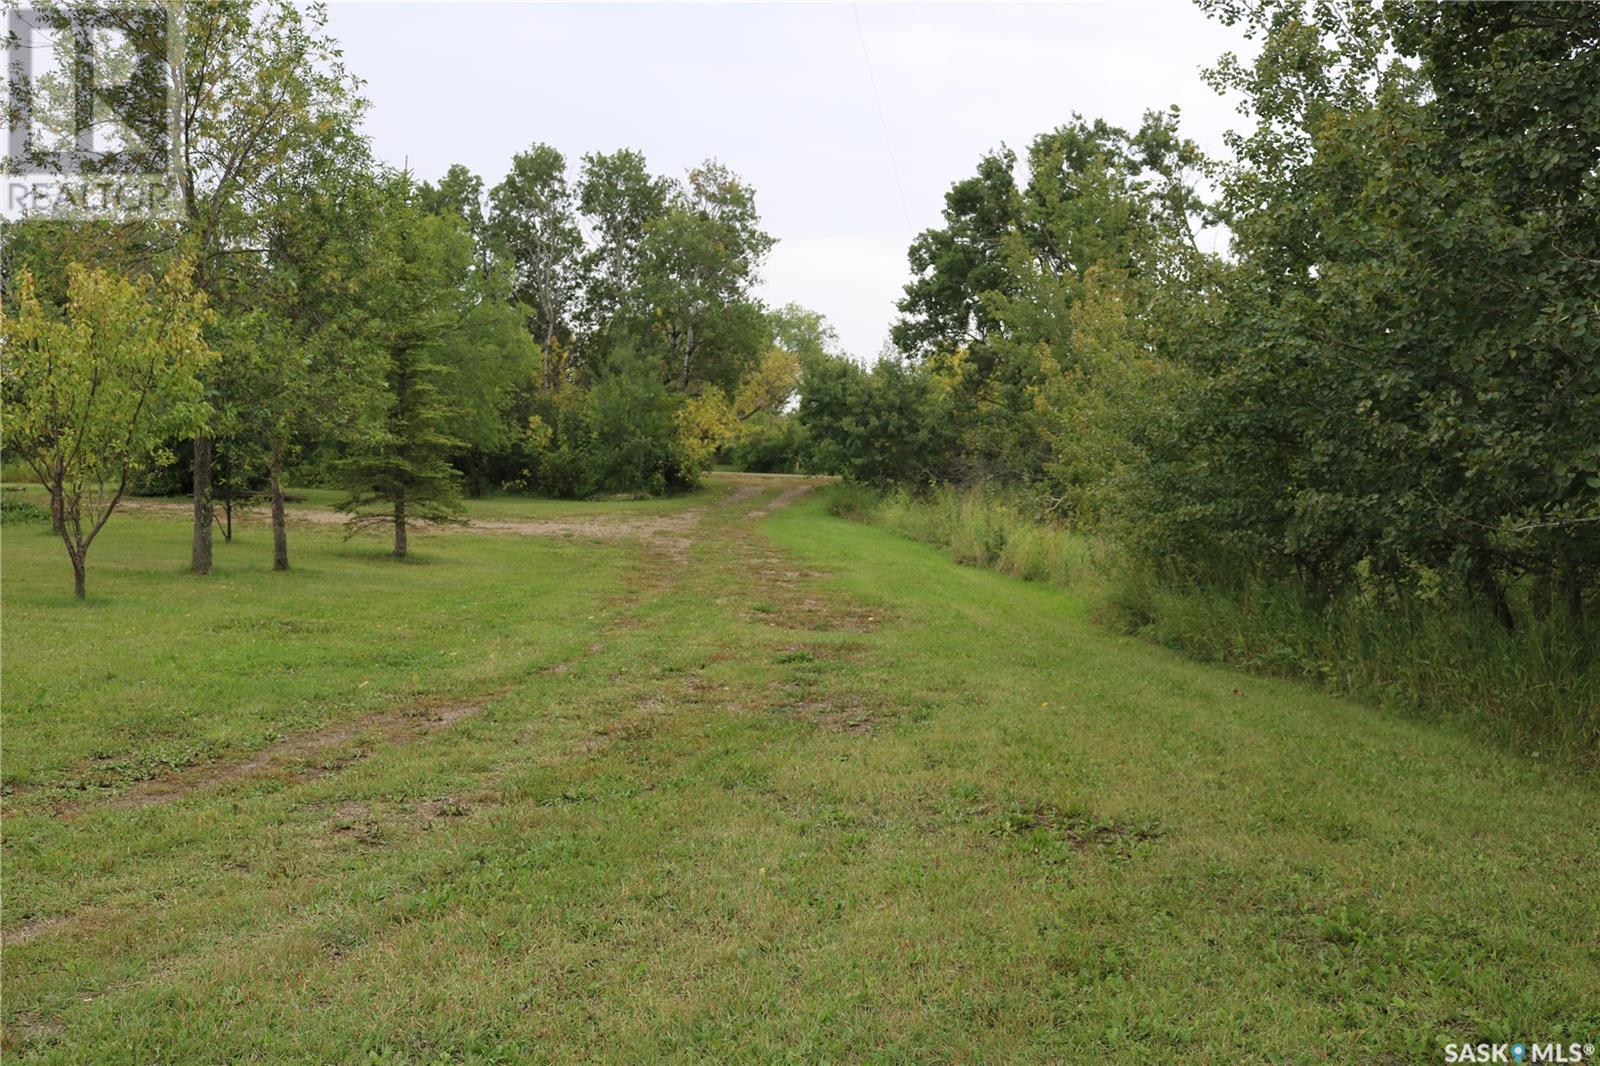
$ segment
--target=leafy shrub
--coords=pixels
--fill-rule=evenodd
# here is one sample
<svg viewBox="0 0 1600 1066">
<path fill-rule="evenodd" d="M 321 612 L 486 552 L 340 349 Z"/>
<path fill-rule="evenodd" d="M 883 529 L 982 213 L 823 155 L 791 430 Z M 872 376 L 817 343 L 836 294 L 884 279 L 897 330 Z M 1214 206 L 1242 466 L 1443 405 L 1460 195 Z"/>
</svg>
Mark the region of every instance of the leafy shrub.
<svg viewBox="0 0 1600 1066">
<path fill-rule="evenodd" d="M 923 368 L 889 359 L 881 360 L 869 371 L 844 356 L 812 359 L 803 370 L 799 416 L 810 442 L 808 465 L 817 472 L 839 474 L 851 480 L 882 486 L 898 484 L 924 485 L 935 479 L 947 448 L 947 421 L 940 412 L 934 381 Z"/>
<path fill-rule="evenodd" d="M 691 437 L 693 429 L 681 415 L 687 410 L 682 396 L 663 385 L 657 366 L 624 350 L 614 354 L 588 390 L 570 386 L 547 400 L 530 422 L 530 445 L 538 454 L 526 463 L 530 475 L 522 486 L 563 499 L 615 493 L 659 493 L 692 487 L 697 482 L 705 453 Z"/>
</svg>

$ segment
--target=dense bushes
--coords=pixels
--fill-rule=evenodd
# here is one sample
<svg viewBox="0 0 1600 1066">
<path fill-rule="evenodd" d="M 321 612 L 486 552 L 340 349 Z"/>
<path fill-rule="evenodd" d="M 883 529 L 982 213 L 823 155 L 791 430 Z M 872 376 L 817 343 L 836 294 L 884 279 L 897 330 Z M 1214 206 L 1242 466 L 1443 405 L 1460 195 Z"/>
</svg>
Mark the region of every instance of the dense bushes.
<svg viewBox="0 0 1600 1066">
<path fill-rule="evenodd" d="M 935 381 L 922 369 L 891 358 L 880 361 L 869 370 L 844 357 L 814 359 L 805 366 L 801 380 L 799 418 L 809 439 L 806 450 L 811 468 L 819 472 L 840 474 L 859 482 L 880 486 L 895 484 L 927 484 L 937 477 L 945 460 L 948 423 L 941 410 Z"/>
<path fill-rule="evenodd" d="M 8 487 L 0 497 L 0 521 L 11 524 L 34 523 L 41 523 L 50 521 L 50 513 L 45 507 L 21 497 L 18 491 Z"/>
<path fill-rule="evenodd" d="M 799 418 L 789 415 L 772 415 L 763 413 L 751 419 L 719 452 L 719 461 L 739 470 L 760 473 L 795 473 L 807 471 L 811 465 L 805 434 Z"/>
<path fill-rule="evenodd" d="M 562 487 L 572 495 L 642 491 L 655 494 L 694 485 L 700 473 L 674 419 L 680 401 L 661 380 L 654 367 L 628 351 L 615 354 L 582 399 L 574 425 L 570 424 L 553 458 L 561 469 Z"/>
<path fill-rule="evenodd" d="M 1600 139 L 1600 14 L 1582 6 L 1532 4 L 1490 9 L 1453 5 L 1361 9 L 1348 19 L 1321 5 L 1273 4 L 1249 11 L 1266 47 L 1254 66 L 1224 65 L 1218 79 L 1253 102 L 1257 120 L 1224 173 L 1222 205 L 1238 256 L 1217 293 L 1217 348 L 1198 362 L 1205 381 L 1183 421 L 1194 477 L 1176 482 L 1158 513 L 1167 552 L 1203 558 L 1218 549 L 1246 553 L 1263 570 L 1295 576 L 1326 596 L 1369 592 L 1374 582 L 1411 587 L 1445 579 L 1508 626 L 1529 620 L 1536 601 L 1515 602 L 1510 588 L 1529 575 L 1578 611 L 1600 584 L 1600 189 L 1594 163 Z"/>
</svg>

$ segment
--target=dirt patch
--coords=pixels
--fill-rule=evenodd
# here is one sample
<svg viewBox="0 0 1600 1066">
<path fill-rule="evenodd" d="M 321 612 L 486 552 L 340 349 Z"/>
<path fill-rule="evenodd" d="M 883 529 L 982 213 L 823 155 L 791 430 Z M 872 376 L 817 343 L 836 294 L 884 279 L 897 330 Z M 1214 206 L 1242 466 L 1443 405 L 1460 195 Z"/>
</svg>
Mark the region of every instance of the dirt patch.
<svg viewBox="0 0 1600 1066">
<path fill-rule="evenodd" d="M 95 905 L 76 912 L 57 916 L 26 921 L 0 935 L 0 944 L 7 948 L 19 946 L 61 929 L 73 927 L 92 927 L 110 923 L 119 916 L 119 911 L 113 907 L 102 905 Z"/>
<path fill-rule="evenodd" d="M 529 536 L 598 539 L 642 538 L 689 539 L 708 510 L 743 504 L 775 484 L 799 479 L 794 475 L 718 474 L 709 475 L 708 481 L 731 483 L 730 492 L 681 512 L 665 515 L 597 514 L 590 516 L 514 519 L 473 519 L 443 529 Z M 126 512 L 191 517 L 193 505 L 186 501 L 137 499 L 124 501 L 121 506 Z M 295 508 L 286 512 L 289 523 L 322 526 L 344 526 L 350 516 L 328 508 Z M 821 483 L 807 480 L 789 486 L 765 506 L 750 512 L 751 517 L 769 514 L 795 501 Z M 255 504 L 234 509 L 236 521 L 266 522 L 270 513 L 266 505 Z M 427 526 L 419 526 L 416 532 L 429 532 Z"/>
<path fill-rule="evenodd" d="M 1116 860 L 1127 860 L 1168 836 L 1168 828 L 1156 819 L 1105 818 L 1083 810 L 1065 809 L 1047 801 L 1026 803 L 981 801 L 969 804 L 960 801 L 942 811 L 945 822 L 966 822 L 978 830 L 981 839 L 1052 864 L 1062 862 L 1071 852 L 1094 851 Z"/>
<path fill-rule="evenodd" d="M 857 736 L 869 735 L 876 732 L 882 723 L 880 715 L 862 701 L 830 698 L 811 698 L 779 708 L 784 713 L 798 715 L 818 727 L 831 732 Z"/>
<path fill-rule="evenodd" d="M 470 813 L 471 809 L 467 803 L 453 796 L 442 796 L 428 801 L 419 806 L 419 813 L 429 821 L 445 818 L 457 818 L 464 817 Z"/>
<path fill-rule="evenodd" d="M 438 704 L 422 704 L 374 714 L 290 737 L 262 748 L 243 762 L 210 763 L 187 768 L 172 774 L 137 783 L 99 805 L 113 809 L 136 809 L 178 800 L 205 789 L 247 779 L 275 777 L 290 782 L 307 781 L 339 769 L 366 756 L 374 746 L 404 743 L 424 738 L 482 711 L 485 698 Z M 68 817 L 86 805 L 68 803 L 57 812 Z"/>
<path fill-rule="evenodd" d="M 538 536 L 608 539 L 688 535 L 698 523 L 702 507 L 670 515 L 604 515 L 539 519 L 477 519 L 450 526 L 433 528 L 419 524 L 412 532 L 423 533 L 445 530 Z M 297 508 L 287 512 L 288 523 L 328 527 L 344 527 L 349 516 L 339 511 L 313 508 Z M 193 513 L 190 504 L 153 500 L 137 500 L 122 504 L 128 512 L 188 517 Z M 269 513 L 265 508 L 253 506 L 235 511 L 235 521 L 266 522 Z"/>
<path fill-rule="evenodd" d="M 748 517 L 755 518 L 764 517 L 792 504 L 819 486 L 817 482 L 807 482 L 787 488 L 767 504 L 748 512 Z"/>
</svg>

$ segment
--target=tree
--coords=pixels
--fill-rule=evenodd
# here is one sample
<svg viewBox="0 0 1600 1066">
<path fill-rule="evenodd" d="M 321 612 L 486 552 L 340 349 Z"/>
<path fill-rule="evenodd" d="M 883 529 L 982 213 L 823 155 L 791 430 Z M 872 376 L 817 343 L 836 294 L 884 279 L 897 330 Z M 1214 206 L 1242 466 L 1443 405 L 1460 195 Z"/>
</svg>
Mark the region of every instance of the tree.
<svg viewBox="0 0 1600 1066">
<path fill-rule="evenodd" d="M 1527 574 L 1578 610 L 1600 572 L 1600 456 L 1592 430 L 1600 416 L 1600 187 L 1595 176 L 1600 15 L 1569 5 L 1347 8 L 1320 2 L 1214 6 L 1225 19 L 1243 18 L 1264 44 L 1252 66 L 1225 59 L 1215 79 L 1245 95 L 1257 122 L 1235 141 L 1237 163 L 1225 173 L 1224 203 L 1240 260 L 1223 295 L 1229 343 L 1214 356 L 1214 378 L 1194 408 L 1190 436 L 1208 469 L 1237 471 L 1208 483 L 1208 500 L 1184 501 L 1195 552 L 1220 536 L 1246 546 L 1265 564 L 1299 574 L 1325 595 L 1356 586 L 1366 575 L 1397 586 L 1450 578 L 1511 626 L 1510 586 Z"/>
<path fill-rule="evenodd" d="M 601 492 L 647 492 L 653 494 L 693 486 L 698 476 L 697 459 L 704 459 L 707 453 L 697 452 L 693 438 L 696 428 L 692 415 L 682 420 L 682 401 L 664 384 L 653 359 L 622 347 L 613 351 L 585 397 L 583 406 L 585 469 L 583 496 Z"/>
<path fill-rule="evenodd" d="M 640 286 L 641 246 L 647 227 L 664 212 L 672 183 L 649 173 L 644 155 L 624 148 L 611 154 L 585 154 L 577 188 L 579 207 L 593 234 L 591 244 L 583 259 L 583 323 L 588 345 L 592 352 L 600 347 L 613 322 L 637 299 Z"/>
<path fill-rule="evenodd" d="M 299 156 L 277 176 L 261 227 L 265 247 L 252 288 L 251 310 L 236 312 L 239 336 L 234 372 L 249 379 L 242 391 L 255 396 L 252 423 L 264 437 L 275 571 L 290 568 L 283 482 L 285 467 L 300 438 L 347 443 L 373 393 L 381 373 L 370 346 L 360 342 L 359 282 L 372 248 L 371 232 L 378 222 L 381 192 L 372 176 L 366 142 L 349 129 L 342 136 L 328 138 Z"/>
<path fill-rule="evenodd" d="M 418 205 L 427 214 L 451 214 L 463 219 L 477 249 L 477 263 L 480 270 L 486 273 L 490 270 L 491 253 L 489 231 L 484 210 L 484 181 L 461 164 L 452 164 L 437 184 L 423 183 L 418 187 Z"/>
<path fill-rule="evenodd" d="M 762 262 L 775 241 L 760 228 L 752 190 L 726 168 L 712 160 L 690 172 L 686 184 L 675 189 L 665 212 L 649 225 L 641 245 L 640 319 L 634 322 L 634 336 L 661 353 L 664 377 L 683 392 L 705 381 L 733 390 L 766 345 L 767 317 L 752 295 Z"/>
<path fill-rule="evenodd" d="M 1086 275 L 1097 266 L 1131 278 L 1140 294 L 1141 317 L 1155 308 L 1155 288 L 1164 286 L 1162 306 L 1187 307 L 1203 262 L 1192 234 L 1206 213 L 1194 190 L 1194 170 L 1203 162 L 1197 147 L 1178 136 L 1176 111 L 1148 112 L 1136 133 L 1082 116 L 1034 138 L 1027 152 L 1026 185 L 1016 186 L 1016 155 L 1007 149 L 984 156 L 976 176 L 954 184 L 946 198 L 945 226 L 920 234 L 909 253 L 913 271 L 892 336 L 903 355 L 924 362 L 948 388 L 947 410 L 957 429 L 947 472 L 959 479 L 1032 483 L 1042 476 L 1049 448 L 1034 417 L 1037 399 L 1049 376 L 1072 364 L 1073 307 L 1083 293 Z"/>
<path fill-rule="evenodd" d="M 957 183 L 945 194 L 944 227 L 925 231 L 915 239 L 908 254 L 913 275 L 898 306 L 902 316 L 893 329 L 894 343 L 905 356 L 914 358 L 961 349 L 982 341 L 994 324 L 981 303 L 981 294 L 1006 289 L 1008 276 L 1004 261 L 1004 241 L 1018 227 L 1020 204 L 1014 174 L 1017 159 L 1012 151 L 1004 149 L 983 156 L 976 175 Z"/>
<path fill-rule="evenodd" d="M 555 388 L 563 372 L 560 342 L 570 336 L 580 278 L 580 258 L 583 248 L 574 199 L 566 179 L 566 161 L 559 151 L 547 145 L 539 144 L 513 157 L 510 174 L 490 192 L 491 212 L 489 227 L 503 253 L 509 257 L 514 267 L 514 296 L 533 309 L 532 331 L 540 346 L 540 387 L 547 392 Z"/>
<path fill-rule="evenodd" d="M 845 356 L 825 356 L 808 359 L 803 370 L 799 414 L 811 447 L 811 466 L 820 472 L 840 474 L 853 480 L 881 487 L 899 483 L 923 486 L 937 479 L 948 449 L 949 424 L 941 409 L 937 386 L 926 368 L 890 356 L 881 358 L 870 371 Z"/>
<path fill-rule="evenodd" d="M 450 460 L 473 442 L 468 437 L 487 423 L 478 416 L 484 403 L 507 393 L 522 334 L 511 307 L 484 291 L 484 278 L 474 269 L 472 240 L 460 218 L 422 213 L 407 176 L 391 181 L 368 264 L 356 296 L 366 320 L 362 341 L 373 346 L 386 384 L 375 407 L 371 432 L 339 466 L 350 494 L 340 508 L 350 514 L 349 531 L 386 525 L 393 528 L 395 557 L 405 558 L 412 524 L 460 522 L 460 477 Z"/>
<path fill-rule="evenodd" d="M 173 5 L 180 24 L 181 49 L 159 53 L 167 84 L 178 87 L 177 173 L 179 226 L 170 232 L 182 254 L 194 257 L 194 282 L 224 320 L 231 301 L 247 288 L 238 278 L 262 252 L 261 208 L 269 201 L 277 174 L 310 145 L 353 128 L 365 104 L 341 60 L 342 51 L 326 30 L 326 9 L 318 3 L 303 8 L 289 0 L 228 0 L 220 3 Z M 215 443 L 208 431 L 193 440 L 193 527 L 191 570 L 204 575 L 212 566 L 212 471 Z M 207 372 L 208 397 L 224 423 L 235 408 L 248 408 L 257 398 L 235 387 L 242 379 L 233 366 L 233 352 L 224 348 Z M 103 18 L 137 19 L 141 5 L 94 5 Z M 140 243 L 158 248 L 170 231 L 158 225 Z"/>
<path fill-rule="evenodd" d="M 70 266 L 65 310 L 57 315 L 38 299 L 31 272 L 20 275 L 15 314 L 4 316 L 5 450 L 24 459 L 50 492 L 52 514 L 72 564 L 76 598 L 85 598 L 85 566 L 89 548 L 121 500 L 131 476 L 145 466 L 169 459 L 164 442 L 202 427 L 207 413 L 199 377 L 216 358 L 201 336 L 208 317 L 203 296 L 192 290 L 187 262 L 177 262 L 159 279 L 144 277 L 131 280 L 98 270 Z"/>
</svg>

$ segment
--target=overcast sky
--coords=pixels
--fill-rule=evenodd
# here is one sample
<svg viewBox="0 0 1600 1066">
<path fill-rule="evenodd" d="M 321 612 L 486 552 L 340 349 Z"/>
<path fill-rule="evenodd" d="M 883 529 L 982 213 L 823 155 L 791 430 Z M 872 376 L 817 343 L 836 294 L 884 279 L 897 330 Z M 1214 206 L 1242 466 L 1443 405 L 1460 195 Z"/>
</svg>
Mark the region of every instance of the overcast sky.
<svg viewBox="0 0 1600 1066">
<path fill-rule="evenodd" d="M 1035 134 L 1068 120 L 1074 111 L 1134 127 L 1145 109 L 1180 104 L 1187 133 L 1212 151 L 1238 116 L 1200 80 L 1199 71 L 1227 49 L 1244 50 L 1248 43 L 1186 3 L 940 4 L 714 4 L 332 3 L 331 26 L 373 102 L 368 125 L 380 156 L 431 181 L 459 161 L 493 185 L 505 174 L 512 154 L 539 140 L 563 150 L 574 169 L 582 153 L 630 147 L 644 151 L 654 172 L 675 174 L 714 156 L 754 185 L 765 227 L 780 240 L 766 267 L 763 294 L 773 304 L 796 302 L 825 314 L 852 355 L 869 360 L 883 343 L 907 275 L 905 251 L 915 233 L 938 223 L 945 189 L 973 171 L 980 154 L 1003 143 L 1022 150 Z"/>
</svg>

